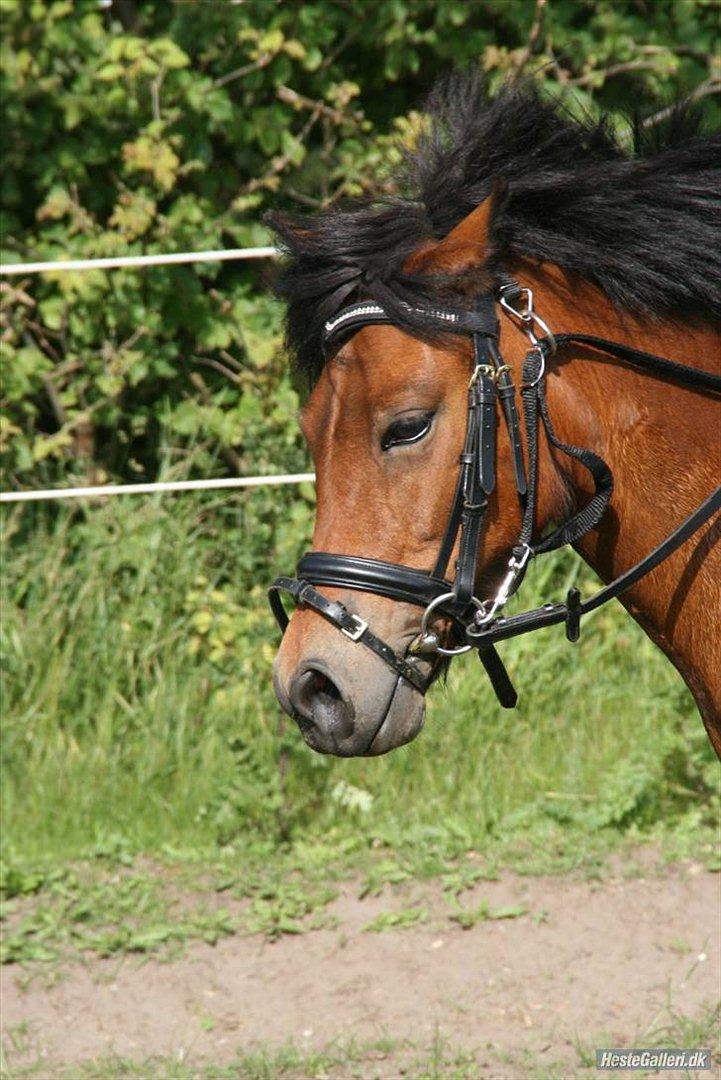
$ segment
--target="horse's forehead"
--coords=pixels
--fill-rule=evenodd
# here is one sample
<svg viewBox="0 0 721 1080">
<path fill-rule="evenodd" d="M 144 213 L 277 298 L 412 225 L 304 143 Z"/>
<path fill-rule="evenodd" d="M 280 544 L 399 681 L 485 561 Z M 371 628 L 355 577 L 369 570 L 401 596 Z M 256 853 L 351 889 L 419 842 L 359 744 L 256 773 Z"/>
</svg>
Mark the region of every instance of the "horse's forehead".
<svg viewBox="0 0 721 1080">
<path fill-rule="evenodd" d="M 428 344 L 392 326 L 381 325 L 366 327 L 357 332 L 335 357 L 328 362 L 308 403 L 303 411 L 303 429 L 326 423 L 332 411 L 342 400 L 344 410 L 356 413 L 376 409 L 393 400 L 406 391 L 434 389 L 442 393 L 465 368 L 467 361 L 464 352 L 465 341 L 450 341 L 440 346 Z"/>
</svg>

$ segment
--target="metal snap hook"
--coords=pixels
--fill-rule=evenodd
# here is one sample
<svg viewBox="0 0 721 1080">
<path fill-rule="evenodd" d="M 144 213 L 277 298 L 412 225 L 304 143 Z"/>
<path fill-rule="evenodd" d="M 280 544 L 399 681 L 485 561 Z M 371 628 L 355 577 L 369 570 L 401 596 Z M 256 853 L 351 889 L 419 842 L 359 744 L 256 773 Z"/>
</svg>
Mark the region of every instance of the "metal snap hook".
<svg viewBox="0 0 721 1080">
<path fill-rule="evenodd" d="M 557 346 L 555 336 L 546 323 L 535 311 L 533 303 L 533 293 L 530 288 L 525 287 L 520 290 L 520 294 L 525 303 L 525 308 L 515 308 L 500 290 L 499 300 L 501 307 L 508 313 L 519 319 L 522 324 L 522 329 L 529 339 L 534 347 L 539 347 L 540 343 L 533 328 L 533 324 L 541 329 L 547 340 L 551 356 L 556 352 Z"/>
</svg>

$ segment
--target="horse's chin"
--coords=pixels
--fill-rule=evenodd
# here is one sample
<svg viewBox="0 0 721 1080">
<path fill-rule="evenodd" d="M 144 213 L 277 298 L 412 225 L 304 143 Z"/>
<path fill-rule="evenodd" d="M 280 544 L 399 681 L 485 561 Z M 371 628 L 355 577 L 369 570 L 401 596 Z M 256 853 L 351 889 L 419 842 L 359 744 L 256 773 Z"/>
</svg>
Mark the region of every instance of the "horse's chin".
<svg viewBox="0 0 721 1080">
<path fill-rule="evenodd" d="M 425 699 L 408 684 L 402 683 L 396 690 L 389 708 L 376 734 L 363 756 L 379 756 L 412 741 L 419 733 L 423 727 L 425 719 Z"/>
</svg>

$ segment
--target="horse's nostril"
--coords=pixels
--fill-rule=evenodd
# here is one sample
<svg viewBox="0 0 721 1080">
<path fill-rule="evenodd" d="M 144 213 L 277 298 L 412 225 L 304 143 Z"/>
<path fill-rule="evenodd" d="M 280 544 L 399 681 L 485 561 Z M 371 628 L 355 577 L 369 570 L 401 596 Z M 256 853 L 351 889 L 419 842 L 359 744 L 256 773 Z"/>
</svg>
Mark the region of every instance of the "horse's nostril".
<svg viewBox="0 0 721 1080">
<path fill-rule="evenodd" d="M 330 676 L 318 667 L 307 665 L 293 679 L 289 692 L 290 701 L 301 728 L 316 727 L 321 733 L 332 736 L 336 739 L 346 739 L 353 733 L 355 716 L 352 704 L 344 699 L 341 692 Z"/>
<path fill-rule="evenodd" d="M 323 697 L 330 701 L 335 700 L 342 701 L 342 695 L 333 681 L 323 673 L 317 670 L 313 670 L 307 673 L 311 680 L 309 684 L 310 688 L 312 694 L 318 697 Z"/>
</svg>

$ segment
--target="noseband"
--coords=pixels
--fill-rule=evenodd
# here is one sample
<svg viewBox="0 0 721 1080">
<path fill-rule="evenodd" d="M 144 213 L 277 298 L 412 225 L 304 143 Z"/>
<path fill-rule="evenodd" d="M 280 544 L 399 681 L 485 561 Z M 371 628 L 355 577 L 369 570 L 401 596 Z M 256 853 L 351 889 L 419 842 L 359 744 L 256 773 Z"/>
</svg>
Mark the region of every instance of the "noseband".
<svg viewBox="0 0 721 1080">
<path fill-rule="evenodd" d="M 573 587 L 564 600 L 505 618 L 502 610 L 519 585 L 532 558 L 575 542 L 599 524 L 613 492 L 613 475 L 604 461 L 593 451 L 562 443 L 555 434 L 544 393 L 547 361 L 570 342 L 596 348 L 639 369 L 672 379 L 699 390 L 721 393 L 721 377 L 607 340 L 584 334 L 553 335 L 533 307 L 533 292 L 506 278 L 495 291 L 482 294 L 473 311 L 428 306 L 412 309 L 439 332 L 471 336 L 473 344 L 473 365 L 469 379 L 466 433 L 452 506 L 434 567 L 429 572 L 375 559 L 318 552 L 306 553 L 298 564 L 296 578 L 278 577 L 269 590 L 270 607 L 283 631 L 289 622 L 280 594 L 288 593 L 298 605 L 315 611 L 353 641 L 370 649 L 401 677 L 424 695 L 438 670 L 434 664 L 426 675 L 417 665 L 430 658 L 477 651 L 502 706 L 514 708 L 518 697 L 494 643 L 546 626 L 565 623 L 567 639 L 578 641 L 581 616 L 622 593 L 674 552 L 721 507 L 721 485 L 649 555 L 584 602 Z M 497 401 L 505 420 L 522 520 L 519 536 L 508 557 L 506 571 L 494 596 L 481 600 L 474 595 L 483 518 L 496 483 Z M 532 540 L 538 493 L 539 430 L 541 423 L 552 447 L 585 466 L 594 482 L 594 493 L 588 503 L 543 539 Z M 324 596 L 315 586 L 337 587 L 369 592 L 423 609 L 418 633 L 402 657 L 372 632 L 366 622 L 343 605 Z M 496 300 L 505 314 L 519 324 L 531 343 L 522 368 L 520 395 L 524 416 L 528 473 L 525 467 L 515 387 L 499 351 Z M 370 301 L 350 305 L 326 323 L 323 344 L 325 355 L 364 326 L 393 323 L 383 307 Z M 444 647 L 432 623 L 440 617 L 450 621 L 457 645 Z M 459 544 L 452 582 L 446 577 L 455 542 Z"/>
</svg>

